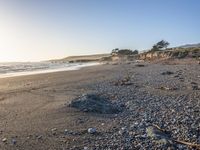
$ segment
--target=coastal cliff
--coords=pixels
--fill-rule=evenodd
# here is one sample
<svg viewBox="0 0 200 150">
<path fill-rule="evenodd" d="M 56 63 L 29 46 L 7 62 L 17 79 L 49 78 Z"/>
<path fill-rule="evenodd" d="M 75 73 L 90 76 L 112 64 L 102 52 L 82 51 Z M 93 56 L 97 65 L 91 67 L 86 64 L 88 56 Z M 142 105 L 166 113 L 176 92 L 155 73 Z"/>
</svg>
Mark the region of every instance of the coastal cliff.
<svg viewBox="0 0 200 150">
<path fill-rule="evenodd" d="M 138 55 L 138 59 L 147 60 L 163 59 L 176 58 L 180 58 L 178 59 L 185 58 L 195 58 L 199 59 L 200 57 L 200 48 L 189 48 L 185 49 L 181 48 L 179 49 L 169 49 L 162 51 L 150 51 L 142 53 Z"/>
</svg>

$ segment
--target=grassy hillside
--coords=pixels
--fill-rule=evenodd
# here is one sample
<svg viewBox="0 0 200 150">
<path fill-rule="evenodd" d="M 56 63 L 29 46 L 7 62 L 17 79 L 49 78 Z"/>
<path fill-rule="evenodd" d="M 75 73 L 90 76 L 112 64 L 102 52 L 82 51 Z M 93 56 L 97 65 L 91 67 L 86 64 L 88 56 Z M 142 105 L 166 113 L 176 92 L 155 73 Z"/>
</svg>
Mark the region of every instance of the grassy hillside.
<svg viewBox="0 0 200 150">
<path fill-rule="evenodd" d="M 102 58 L 110 56 L 110 54 L 97 54 L 93 55 L 87 55 L 75 56 L 71 56 L 61 59 L 53 60 L 51 61 L 57 62 L 61 62 L 59 61 L 65 62 L 69 62 L 73 63 L 74 62 L 87 62 L 96 61 L 100 61 Z"/>
</svg>

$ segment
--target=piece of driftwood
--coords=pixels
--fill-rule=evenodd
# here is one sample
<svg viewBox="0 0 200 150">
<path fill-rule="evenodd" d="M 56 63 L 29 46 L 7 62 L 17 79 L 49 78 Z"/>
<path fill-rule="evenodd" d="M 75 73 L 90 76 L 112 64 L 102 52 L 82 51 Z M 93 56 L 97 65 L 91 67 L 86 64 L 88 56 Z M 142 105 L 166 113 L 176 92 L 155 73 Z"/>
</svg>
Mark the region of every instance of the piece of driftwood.
<svg viewBox="0 0 200 150">
<path fill-rule="evenodd" d="M 183 141 L 171 139 L 172 141 L 180 144 L 186 145 L 192 148 L 194 148 L 198 150 L 200 150 L 200 144 L 197 144 Z M 163 132 L 166 132 L 167 130 L 161 128 L 157 125 L 153 124 L 154 127 Z"/>
</svg>

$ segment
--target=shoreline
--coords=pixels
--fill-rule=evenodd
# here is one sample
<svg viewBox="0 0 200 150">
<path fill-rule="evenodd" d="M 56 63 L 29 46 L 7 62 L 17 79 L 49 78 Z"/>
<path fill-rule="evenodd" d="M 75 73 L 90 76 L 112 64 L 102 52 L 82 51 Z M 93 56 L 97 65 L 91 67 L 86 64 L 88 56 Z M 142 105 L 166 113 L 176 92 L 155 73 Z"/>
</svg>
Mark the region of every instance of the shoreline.
<svg viewBox="0 0 200 150">
<path fill-rule="evenodd" d="M 50 69 L 52 68 L 41 70 L 30 71 L 18 72 L 10 73 L 0 74 L 0 79 L 12 77 L 24 76 L 31 75 L 44 74 L 48 73 L 61 72 L 65 71 L 80 70 L 82 68 L 93 66 L 100 65 L 102 64 L 98 62 L 93 62 L 91 63 L 82 63 L 78 65 L 73 66 L 69 66 L 60 68 L 56 68 Z"/>
</svg>

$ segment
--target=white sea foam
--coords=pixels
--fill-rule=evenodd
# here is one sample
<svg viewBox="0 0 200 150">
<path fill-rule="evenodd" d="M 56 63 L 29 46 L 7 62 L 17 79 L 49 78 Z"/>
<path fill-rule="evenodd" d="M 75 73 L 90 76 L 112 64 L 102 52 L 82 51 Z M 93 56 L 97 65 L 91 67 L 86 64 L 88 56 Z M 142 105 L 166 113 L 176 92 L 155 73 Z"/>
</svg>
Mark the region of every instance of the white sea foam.
<svg viewBox="0 0 200 150">
<path fill-rule="evenodd" d="M 31 63 L 33 62 L 29 62 L 25 63 L 0 63 L 0 78 L 10 77 L 28 75 L 39 74 L 55 72 L 64 71 L 74 70 L 78 70 L 83 67 L 91 66 L 95 65 L 99 65 L 101 63 L 96 62 L 82 63 L 66 63 L 68 62 L 62 63 L 42 62 L 37 62 Z"/>
</svg>

